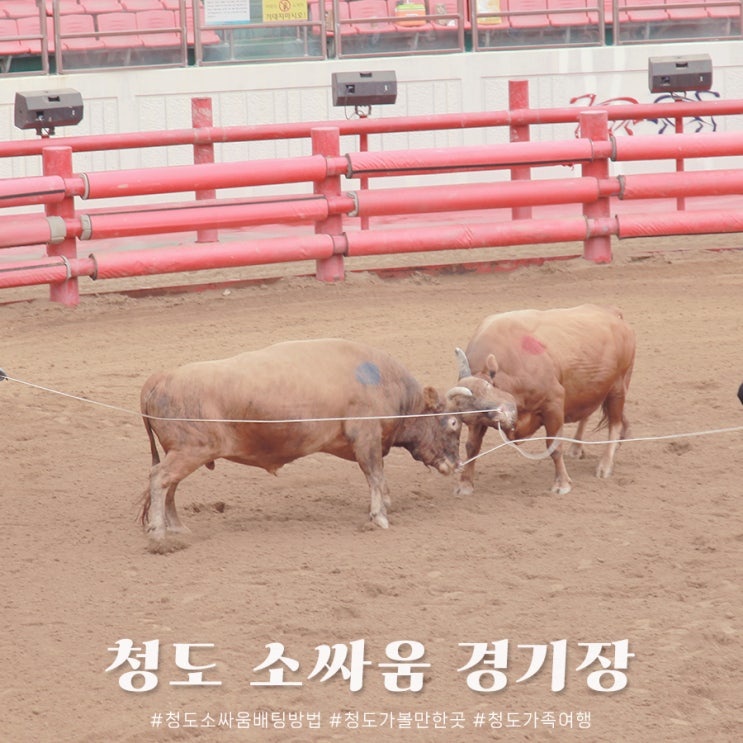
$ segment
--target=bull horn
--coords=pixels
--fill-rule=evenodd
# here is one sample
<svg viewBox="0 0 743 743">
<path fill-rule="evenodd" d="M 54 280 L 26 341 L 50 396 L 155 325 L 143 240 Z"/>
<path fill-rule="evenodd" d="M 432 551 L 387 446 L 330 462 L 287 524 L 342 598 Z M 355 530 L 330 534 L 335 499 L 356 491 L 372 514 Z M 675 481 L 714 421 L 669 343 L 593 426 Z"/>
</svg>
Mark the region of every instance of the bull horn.
<svg viewBox="0 0 743 743">
<path fill-rule="evenodd" d="M 472 376 L 471 369 L 467 357 L 465 353 L 462 349 L 457 347 L 455 350 L 455 354 L 458 361 L 459 367 L 459 379 Z"/>
<path fill-rule="evenodd" d="M 455 386 L 447 391 L 446 396 L 446 400 L 451 400 L 454 396 L 458 395 L 462 395 L 470 397 L 474 397 L 473 392 L 467 388 L 462 386 Z"/>
</svg>

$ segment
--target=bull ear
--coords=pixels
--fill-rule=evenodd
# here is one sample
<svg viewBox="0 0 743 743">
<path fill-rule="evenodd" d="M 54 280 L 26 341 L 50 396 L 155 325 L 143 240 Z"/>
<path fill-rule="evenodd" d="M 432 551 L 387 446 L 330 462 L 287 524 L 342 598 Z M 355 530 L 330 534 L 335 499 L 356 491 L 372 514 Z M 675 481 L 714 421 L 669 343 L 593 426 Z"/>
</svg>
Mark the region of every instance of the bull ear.
<svg viewBox="0 0 743 743">
<path fill-rule="evenodd" d="M 426 386 L 423 390 L 423 394 L 425 409 L 437 412 L 442 408 L 442 406 L 438 391 L 434 387 Z"/>
<path fill-rule="evenodd" d="M 455 354 L 458 362 L 459 370 L 459 374 L 458 379 L 461 379 L 472 376 L 472 374 L 468 359 L 465 353 L 461 348 L 457 347 L 455 350 Z"/>
<path fill-rule="evenodd" d="M 494 354 L 490 353 L 486 360 L 486 366 L 488 370 L 490 378 L 491 378 L 491 381 L 499 370 L 499 366 Z"/>
</svg>

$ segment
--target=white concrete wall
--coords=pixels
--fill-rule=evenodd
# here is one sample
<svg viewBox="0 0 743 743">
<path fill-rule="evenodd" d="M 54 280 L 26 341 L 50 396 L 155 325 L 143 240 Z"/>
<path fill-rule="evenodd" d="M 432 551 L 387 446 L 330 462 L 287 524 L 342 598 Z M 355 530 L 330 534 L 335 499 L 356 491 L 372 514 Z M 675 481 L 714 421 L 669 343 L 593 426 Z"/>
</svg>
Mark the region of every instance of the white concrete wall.
<svg viewBox="0 0 743 743">
<path fill-rule="evenodd" d="M 594 94 L 598 101 L 626 96 L 647 103 L 658 97 L 647 90 L 648 57 L 709 53 L 713 63 L 713 89 L 724 99 L 743 98 L 743 61 L 740 41 L 724 42 L 468 53 L 452 55 L 336 61 L 318 61 L 197 68 L 80 73 L 48 76 L 0 77 L 0 141 L 36 137 L 35 133 L 16 129 L 12 121 L 15 92 L 71 87 L 82 92 L 85 116 L 79 126 L 58 130 L 59 135 L 129 132 L 190 127 L 190 98 L 209 95 L 213 100 L 215 126 L 230 126 L 343 118 L 344 110 L 333 107 L 330 86 L 332 71 L 395 70 L 398 81 L 398 99 L 396 105 L 376 107 L 371 114 L 376 117 L 507 109 L 509 79 L 529 79 L 531 107 L 567 107 L 572 98 Z M 80 171 L 187 164 L 192 161 L 191 147 L 75 154 L 74 169 Z M 370 136 L 370 149 L 442 146 L 506 141 L 506 130 L 470 130 L 430 133 Z M 308 144 L 296 140 L 247 144 L 218 145 L 217 158 L 231 161 L 307 154 Z M 38 174 L 38 158 L 11 158 L 0 161 L 0 178 Z M 572 125 L 535 127 L 532 139 L 562 139 L 573 137 Z M 743 128 L 739 117 L 717 122 L 723 132 Z M 656 127 L 646 122 L 635 127 L 636 133 L 657 133 Z M 721 165 L 700 163 L 695 167 L 717 167 Z"/>
</svg>

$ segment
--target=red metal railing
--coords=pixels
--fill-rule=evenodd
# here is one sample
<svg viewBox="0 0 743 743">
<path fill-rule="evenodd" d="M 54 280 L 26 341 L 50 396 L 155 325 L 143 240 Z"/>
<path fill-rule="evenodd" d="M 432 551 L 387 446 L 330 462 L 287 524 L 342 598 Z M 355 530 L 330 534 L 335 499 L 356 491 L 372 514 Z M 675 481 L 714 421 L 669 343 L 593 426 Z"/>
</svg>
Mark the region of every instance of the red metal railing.
<svg viewBox="0 0 743 743">
<path fill-rule="evenodd" d="M 740 209 L 611 216 L 610 200 L 673 198 L 743 194 L 743 170 L 676 171 L 678 160 L 743 155 L 743 132 L 613 137 L 609 121 L 743 114 L 743 101 L 596 106 L 589 109 L 526 109 L 523 83 L 512 83 L 515 110 L 477 114 L 357 120 L 264 127 L 212 127 L 209 102 L 198 98 L 193 107 L 194 130 L 32 140 L 0 144 L 0 155 L 43 154 L 44 175 L 0 181 L 0 202 L 5 208 L 41 204 L 46 212 L 3 219 L 0 248 L 47 243 L 47 258 L 0 265 L 0 288 L 49 283 L 52 299 L 69 305 L 78 302 L 77 277 L 106 278 L 315 259 L 320 280 L 341 280 L 345 256 L 574 241 L 584 242 L 584 257 L 597 262 L 611 261 L 611 236 L 632 237 L 647 235 L 743 231 Z M 507 144 L 340 154 L 340 136 L 373 132 L 416 131 L 496 125 L 509 126 L 512 140 Z M 98 172 L 72 173 L 72 152 L 193 143 L 196 165 Z M 371 230 L 349 230 L 348 217 L 400 216 L 427 213 L 459 213 L 510 207 L 514 221 L 453 223 L 424 227 Z M 312 137 L 312 155 L 245 162 L 214 163 L 213 145 L 218 142 L 280 138 Z M 343 192 L 342 180 L 494 170 L 510 171 L 509 182 L 475 182 L 455 187 L 427 185 Z M 100 251 L 83 258 L 77 256 L 78 241 L 196 230 L 196 244 L 115 253 Z M 315 224 L 315 234 L 217 243 L 217 228 L 299 223 Z M 151 205 L 146 208 L 78 209 L 77 201 L 195 192 L 197 200 Z M 216 199 L 218 189 L 292 184 L 311 183 L 312 193 L 236 199 Z M 579 122 L 582 137 L 552 142 L 530 142 L 530 124 Z M 671 160 L 673 172 L 611 176 L 609 166 L 612 161 Z M 554 219 L 531 219 L 531 207 L 569 203 L 582 207 L 582 214 Z M 580 177 L 529 180 L 533 168 L 555 165 L 581 165 Z"/>
</svg>

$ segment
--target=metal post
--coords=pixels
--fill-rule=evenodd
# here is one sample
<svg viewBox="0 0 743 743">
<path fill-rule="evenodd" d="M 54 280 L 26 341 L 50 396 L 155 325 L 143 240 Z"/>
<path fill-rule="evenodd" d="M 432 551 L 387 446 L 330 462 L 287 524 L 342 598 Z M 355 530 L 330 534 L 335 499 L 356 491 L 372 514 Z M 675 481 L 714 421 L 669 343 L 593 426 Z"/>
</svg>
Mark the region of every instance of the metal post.
<svg viewBox="0 0 743 743">
<path fill-rule="evenodd" d="M 318 127 L 311 130 L 312 151 L 313 155 L 323 155 L 327 157 L 338 157 L 340 153 L 340 135 L 338 127 Z M 343 255 L 335 254 L 328 258 L 316 260 L 316 278 L 322 281 L 331 282 L 342 281 L 345 276 Z M 340 196 L 341 190 L 341 180 L 340 175 L 326 177 L 320 181 L 315 182 L 313 192 L 328 197 Z M 324 220 L 316 223 L 315 230 L 316 234 L 341 235 L 343 230 L 342 214 L 331 214 Z"/>
<path fill-rule="evenodd" d="M 684 128 L 684 123 L 682 115 L 675 118 L 675 133 L 679 134 L 683 134 Z M 685 211 L 685 199 L 682 195 L 677 198 L 677 211 Z M 684 159 L 679 157 L 676 161 L 676 172 L 683 172 L 685 167 Z M 682 98 L 677 98 L 675 102 L 683 104 L 684 102 Z"/>
<path fill-rule="evenodd" d="M 191 98 L 192 125 L 194 129 L 213 126 L 212 98 Z M 215 163 L 213 143 L 193 144 L 194 156 L 194 164 Z M 197 242 L 216 242 L 218 238 L 218 229 L 202 229 L 197 231 Z M 195 192 L 196 201 L 216 199 L 216 189 L 203 189 Z"/>
<path fill-rule="evenodd" d="M 71 178 L 73 173 L 72 168 L 72 148 L 64 146 L 50 146 L 44 148 L 42 152 L 42 164 L 44 176 L 55 175 L 64 178 Z M 76 306 L 79 302 L 79 290 L 77 278 L 69 275 L 65 280 L 50 284 L 50 300 L 68 306 Z M 69 259 L 77 259 L 76 246 L 76 238 L 64 238 L 61 242 L 47 244 L 47 257 L 61 257 L 69 269 Z M 47 217 L 60 217 L 66 220 L 73 220 L 75 216 L 74 198 L 66 195 L 63 200 L 55 203 L 49 203 L 45 205 L 45 212 Z"/>
<path fill-rule="evenodd" d="M 588 110 L 579 112 L 579 120 L 581 137 L 595 141 L 609 141 L 608 116 L 606 110 Z M 597 263 L 607 263 L 612 261 L 611 244 L 611 233 L 591 235 L 584 240 L 584 258 Z M 610 198 L 606 196 L 599 196 L 595 202 L 584 203 L 583 214 L 587 221 L 610 217 Z M 582 176 L 595 178 L 599 181 L 608 178 L 609 173 L 608 158 L 599 158 L 582 164 Z"/>
<path fill-rule="evenodd" d="M 509 111 L 529 108 L 529 97 L 528 80 L 509 80 L 508 86 L 509 96 Z M 530 141 L 530 130 L 528 124 L 516 124 L 512 123 L 509 129 L 511 142 L 525 142 Z M 518 166 L 510 169 L 511 175 L 511 180 L 530 180 L 531 170 L 529 166 Z M 514 206 L 512 210 L 512 219 L 528 219 L 532 217 L 532 208 L 528 206 Z"/>
</svg>

